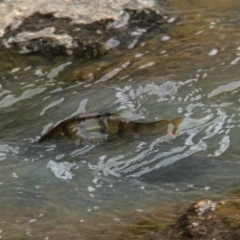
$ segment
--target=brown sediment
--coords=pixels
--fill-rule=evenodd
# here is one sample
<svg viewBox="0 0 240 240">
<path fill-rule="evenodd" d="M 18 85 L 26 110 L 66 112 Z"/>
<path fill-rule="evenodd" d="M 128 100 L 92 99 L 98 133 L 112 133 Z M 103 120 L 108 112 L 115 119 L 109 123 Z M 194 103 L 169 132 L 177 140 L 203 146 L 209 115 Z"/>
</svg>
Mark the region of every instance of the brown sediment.
<svg viewBox="0 0 240 240">
<path fill-rule="evenodd" d="M 106 240 L 110 239 L 115 240 L 194 240 L 210 240 L 214 239 L 221 240 L 240 240 L 240 203 L 238 199 L 226 199 L 215 201 L 207 199 L 193 203 L 190 207 L 186 208 L 186 203 L 178 204 L 167 204 L 157 207 L 148 211 L 140 212 L 133 211 L 118 213 L 105 212 L 105 214 L 95 214 L 94 217 L 84 216 L 82 221 L 78 221 L 82 218 L 76 213 L 63 208 L 56 204 L 49 205 L 33 204 L 25 209 L 2 204 L 0 210 L 3 220 L 1 223 L 2 230 L 1 235 L 4 239 L 31 239 L 26 234 L 26 228 L 31 232 L 31 238 L 35 239 L 39 239 L 47 236 L 51 239 L 77 239 Z M 33 219 L 37 221 L 31 223 Z M 118 219 L 118 221 L 113 221 L 113 219 Z"/>
<path fill-rule="evenodd" d="M 225 240 L 240 240 L 240 220 L 239 216 L 240 210 L 240 204 L 238 199 L 225 199 L 217 201 L 209 200 L 201 200 L 193 204 L 173 223 L 162 222 L 153 218 L 146 218 L 143 213 L 142 218 L 130 227 L 126 227 L 121 235 L 122 239 L 140 239 L 163 240 L 208 240 L 212 239 Z M 115 239 L 120 239 L 116 237 Z"/>
<path fill-rule="evenodd" d="M 141 38 L 136 46 L 132 49 L 126 49 L 127 44 L 120 43 L 119 47 L 113 48 L 108 54 L 96 59 L 83 61 L 76 60 L 74 63 L 63 70 L 61 76 L 66 81 L 107 81 L 113 79 L 121 79 L 128 75 L 127 80 L 134 78 L 141 79 L 148 79 L 157 76 L 162 76 L 171 74 L 175 74 L 174 80 L 192 70 L 203 69 L 210 69 L 225 62 L 231 62 L 236 54 L 236 49 L 239 37 L 238 24 L 228 24 L 232 21 L 230 14 L 224 17 L 225 23 L 221 22 L 222 17 L 221 15 L 223 11 L 229 11 L 240 6 L 239 2 L 232 0 L 222 1 L 218 3 L 209 3 L 205 0 L 197 1 L 190 1 L 184 0 L 180 2 L 171 1 L 171 8 L 175 10 L 180 17 L 181 21 L 171 26 L 166 34 L 170 37 L 169 41 L 163 42 L 161 39 L 165 31 L 156 32 L 152 31 L 146 32 L 146 38 Z M 93 39 L 96 38 L 95 34 L 100 38 L 106 38 L 103 42 L 110 38 L 110 35 L 98 34 L 94 32 Z M 218 51 L 217 56 L 208 56 L 209 52 L 215 47 Z M 11 61 L 7 61 L 9 65 L 2 64 L 2 68 L 10 69 Z M 211 18 L 217 24 L 211 29 L 210 26 Z M 135 57 L 136 54 L 143 54 L 143 57 Z M 90 27 L 85 26 L 86 30 L 91 30 Z M 222 65 L 222 71 L 226 66 Z M 129 25 L 127 29 L 131 32 Z M 126 32 L 122 31 L 120 35 Z"/>
<path fill-rule="evenodd" d="M 83 213 L 79 214 L 78 211 L 74 212 L 60 206 L 57 202 L 54 204 L 46 204 L 39 202 L 35 202 L 28 207 L 23 209 L 18 206 L 13 206 L 9 204 L 1 204 L 0 210 L 3 220 L 1 223 L 1 228 L 4 229 L 1 233 L 2 239 L 16 240 L 17 239 L 40 239 L 48 237 L 51 239 L 65 239 L 106 240 L 110 239 L 114 240 L 141 239 L 148 239 L 158 232 L 168 228 L 172 224 L 176 221 L 178 217 L 184 210 L 183 206 L 179 206 L 177 207 L 170 204 L 164 206 L 155 206 L 152 210 L 144 212 L 137 212 L 133 210 L 132 211 L 106 212 L 95 213 L 94 216 L 88 216 Z M 25 234 L 27 229 L 31 232 L 31 237 Z M 37 221 L 31 223 L 32 218 Z M 119 221 L 114 221 L 114 219 L 119 219 Z"/>
<path fill-rule="evenodd" d="M 178 23 L 170 27 L 166 34 L 170 37 L 169 41 L 163 42 L 161 39 L 164 34 L 156 34 L 154 37 L 133 49 L 125 50 L 121 52 L 113 51 L 108 56 L 104 56 L 94 64 L 90 64 L 86 65 L 81 68 L 73 66 L 72 74 L 68 76 L 67 80 L 72 81 L 76 80 L 78 81 L 91 79 L 89 75 L 94 76 L 93 79 L 97 80 L 108 73 L 119 67 L 126 62 L 132 63 L 123 71 L 120 71 L 117 76 L 119 79 L 127 75 L 131 78 L 137 77 L 138 78 L 149 79 L 149 76 L 155 76 L 173 74 L 177 74 L 176 78 L 181 74 L 188 73 L 193 70 L 203 69 L 208 70 L 220 65 L 223 71 L 235 57 L 240 35 L 238 29 L 238 24 L 231 24 L 237 19 L 231 19 L 231 14 L 224 15 L 224 11 L 232 11 L 240 7 L 239 1 L 229 0 L 209 3 L 205 0 L 195 1 L 182 0 L 184 1 L 170 1 L 171 8 L 175 10 L 181 19 Z M 218 50 L 216 56 L 209 56 L 209 52 L 214 48 Z M 134 56 L 139 53 L 143 54 L 143 57 L 134 58 Z M 148 63 L 155 63 L 152 65 L 148 65 Z M 140 68 L 145 65 L 147 68 Z M 212 21 L 215 25 L 210 25 Z M 115 64 L 112 64 L 113 60 Z"/>
</svg>

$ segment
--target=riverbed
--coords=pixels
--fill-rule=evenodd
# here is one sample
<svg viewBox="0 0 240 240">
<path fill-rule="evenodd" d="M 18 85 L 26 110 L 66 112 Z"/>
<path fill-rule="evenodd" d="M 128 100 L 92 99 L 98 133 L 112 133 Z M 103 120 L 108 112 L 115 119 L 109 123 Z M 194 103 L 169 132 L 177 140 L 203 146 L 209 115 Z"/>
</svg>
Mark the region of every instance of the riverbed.
<svg viewBox="0 0 240 240">
<path fill-rule="evenodd" d="M 126 51 L 118 52 L 87 61 L 70 56 L 64 56 L 48 58 L 34 55 L 24 56 L 11 53 L 7 56 L 2 54 L 0 96 L 0 194 L 0 210 L 1 214 L 0 233 L 3 239 L 113 239 L 128 227 L 142 219 L 159 219 L 163 222 L 170 223 L 177 217 L 179 212 L 195 200 L 228 196 L 229 192 L 239 189 L 239 174 L 240 168 L 239 145 L 240 137 L 238 133 L 240 125 L 239 103 L 240 99 L 240 45 L 239 20 L 240 2 L 229 0 L 224 2 L 199 0 L 187 1 L 170 1 L 170 7 L 179 17 L 178 22 L 165 33 Z M 59 122 L 77 114 L 95 111 L 117 113 L 130 119 L 149 122 L 164 119 L 183 118 L 176 134 L 172 134 L 120 138 L 107 143 L 82 145 L 66 141 L 37 143 L 38 138 Z"/>
</svg>

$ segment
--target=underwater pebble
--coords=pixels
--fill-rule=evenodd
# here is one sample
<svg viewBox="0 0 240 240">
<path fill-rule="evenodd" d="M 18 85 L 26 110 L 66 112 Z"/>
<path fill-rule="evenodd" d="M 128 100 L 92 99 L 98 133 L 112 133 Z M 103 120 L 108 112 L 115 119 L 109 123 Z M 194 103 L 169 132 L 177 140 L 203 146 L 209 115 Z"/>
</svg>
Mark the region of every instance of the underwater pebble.
<svg viewBox="0 0 240 240">
<path fill-rule="evenodd" d="M 205 72 L 204 75 L 202 77 L 204 78 L 208 76 L 207 72 L 206 74 Z"/>
<path fill-rule="evenodd" d="M 237 58 L 233 60 L 230 64 L 232 65 L 236 65 L 240 59 L 240 57 L 237 57 Z"/>
<path fill-rule="evenodd" d="M 199 31 L 194 35 L 197 35 L 203 33 L 202 29 L 201 31 Z"/>
<path fill-rule="evenodd" d="M 216 49 L 212 49 L 209 53 L 208 55 L 211 56 L 213 56 L 217 54 L 218 52 L 218 50 Z"/>
<path fill-rule="evenodd" d="M 171 17 L 167 22 L 169 23 L 173 23 L 176 19 L 175 17 Z"/>
<path fill-rule="evenodd" d="M 134 57 L 138 58 L 143 56 L 145 54 L 137 53 L 139 54 L 135 54 Z"/>
<path fill-rule="evenodd" d="M 128 49 L 130 49 L 134 48 L 138 41 L 138 39 L 134 39 L 131 44 L 128 45 Z"/>
<path fill-rule="evenodd" d="M 160 39 L 163 41 L 167 41 L 171 38 L 168 36 L 164 36 Z"/>
<path fill-rule="evenodd" d="M 105 43 L 107 48 L 109 49 L 114 48 L 120 45 L 120 41 L 116 39 L 112 38 L 111 38 Z"/>
<path fill-rule="evenodd" d="M 29 223 L 32 223 L 37 221 L 37 219 L 33 219 L 29 220 Z"/>
<path fill-rule="evenodd" d="M 11 72 L 13 73 L 19 71 L 21 69 L 19 68 L 14 68 Z"/>
<path fill-rule="evenodd" d="M 26 71 L 32 68 L 31 66 L 27 67 L 23 70 Z"/>
<path fill-rule="evenodd" d="M 152 62 L 148 63 L 139 67 L 138 69 L 143 69 L 154 65 L 155 63 L 156 62 Z"/>
</svg>

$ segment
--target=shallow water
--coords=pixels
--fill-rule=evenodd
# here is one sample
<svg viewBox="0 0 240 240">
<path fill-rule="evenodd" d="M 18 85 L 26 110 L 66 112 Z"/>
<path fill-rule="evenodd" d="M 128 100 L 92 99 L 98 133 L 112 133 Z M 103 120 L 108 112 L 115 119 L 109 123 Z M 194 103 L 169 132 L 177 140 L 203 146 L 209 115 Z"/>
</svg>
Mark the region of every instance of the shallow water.
<svg viewBox="0 0 240 240">
<path fill-rule="evenodd" d="M 27 57 L 24 62 L 16 57 L 11 70 L 5 69 L 1 74 L 0 105 L 1 114 L 0 119 L 0 185 L 1 235 L 5 238 L 18 237 L 40 239 L 109 239 L 116 227 L 126 226 L 150 212 L 158 213 L 167 222 L 176 216 L 167 208 L 168 216 L 160 208 L 173 204 L 181 204 L 186 205 L 197 199 L 226 195 L 230 190 L 239 188 L 239 135 L 240 119 L 239 111 L 240 61 L 239 18 L 240 4 L 229 0 L 223 4 L 216 2 L 212 5 L 203 1 L 185 1 L 172 4 L 172 8 L 180 15 L 180 22 L 171 29 L 167 35 L 158 36 L 141 47 L 99 59 L 94 62 L 82 62 L 72 58 L 46 59 Z M 100 111 L 120 112 L 131 119 L 142 119 L 146 121 L 153 121 L 157 119 L 171 119 L 179 117 L 184 118 L 175 137 L 168 134 L 162 136 L 142 136 L 118 139 L 108 143 L 96 145 L 77 145 L 70 142 L 56 142 L 37 144 L 36 139 L 58 122 L 81 112 Z M 87 74 L 98 71 L 97 77 L 81 81 L 72 81 L 82 66 L 87 69 Z M 95 70 L 100 66 L 104 66 L 99 70 Z"/>
</svg>

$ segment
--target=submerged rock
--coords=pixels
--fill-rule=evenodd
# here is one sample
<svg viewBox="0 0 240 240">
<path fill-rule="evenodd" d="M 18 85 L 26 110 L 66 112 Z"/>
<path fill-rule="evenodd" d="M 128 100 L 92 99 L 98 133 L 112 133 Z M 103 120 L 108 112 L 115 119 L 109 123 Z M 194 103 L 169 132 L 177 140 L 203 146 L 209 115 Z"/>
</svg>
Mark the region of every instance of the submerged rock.
<svg viewBox="0 0 240 240">
<path fill-rule="evenodd" d="M 218 240 L 240 240 L 240 204 L 239 200 L 229 200 L 217 201 L 207 200 L 203 200 L 193 204 L 179 219 L 176 224 L 162 231 L 159 231 L 152 239 L 156 240 L 161 239 L 168 240 L 188 240 L 186 239 L 211 240 L 215 239 Z"/>
<path fill-rule="evenodd" d="M 71 139 L 77 142 L 102 142 L 114 139 L 120 136 L 126 136 L 133 135 L 131 136 L 142 134 L 144 135 L 149 134 L 165 134 L 167 133 L 176 134 L 179 125 L 183 120 L 180 118 L 176 118 L 172 120 L 161 120 L 153 122 L 148 123 L 144 122 L 132 121 L 115 114 L 106 113 L 98 112 L 92 112 L 94 113 L 81 114 L 60 122 L 49 131 L 40 138 L 38 142 L 42 142 L 49 139 L 62 139 L 66 138 Z"/>
<path fill-rule="evenodd" d="M 110 49 L 117 47 L 121 49 L 131 49 L 141 41 L 149 39 L 162 32 L 166 31 L 168 25 L 174 21 L 166 11 L 163 11 L 155 1 L 130 1 L 126 0 L 122 1 L 91 1 L 87 3 L 79 0 L 77 3 L 65 2 L 61 1 L 59 4 L 40 1 L 23 10 L 18 12 L 22 5 L 26 5 L 16 0 L 16 9 L 15 17 L 10 13 L 8 14 L 0 11 L 0 18 L 3 14 L 2 20 L 3 24 L 0 33 L 3 37 L 3 43 L 5 47 L 17 49 L 22 53 L 26 53 L 39 52 L 44 54 L 48 53 L 74 55 L 91 58 L 103 55 Z M 10 8 L 7 0 L 0 4 L 0 8 Z"/>
<path fill-rule="evenodd" d="M 109 18 L 116 20 L 121 16 L 121 11 L 123 8 L 127 8 L 139 10 L 145 8 L 151 8 L 153 9 L 157 7 L 159 8 L 158 4 L 153 0 L 96 0 L 87 1 L 83 0 L 76 0 L 72 1 L 66 0 L 57 0 L 53 1 L 43 0 L 34 0 L 36 1 L 28 0 L 5 0 L 0 2 L 0 17 L 1 21 L 0 30 L 1 35 L 5 34 L 5 28 L 10 25 L 12 29 L 16 28 L 21 24 L 22 20 L 28 17 L 34 13 L 39 12 L 42 14 L 46 14 L 53 13 L 56 18 L 70 18 L 73 23 L 80 23 L 87 24 L 104 19 Z"/>
</svg>

